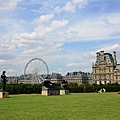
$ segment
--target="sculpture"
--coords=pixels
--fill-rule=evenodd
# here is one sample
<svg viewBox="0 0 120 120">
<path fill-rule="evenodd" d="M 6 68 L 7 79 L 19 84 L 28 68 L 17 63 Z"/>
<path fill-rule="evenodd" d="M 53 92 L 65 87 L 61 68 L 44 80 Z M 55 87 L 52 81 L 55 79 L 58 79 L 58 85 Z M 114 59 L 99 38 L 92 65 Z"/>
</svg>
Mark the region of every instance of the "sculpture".
<svg viewBox="0 0 120 120">
<path fill-rule="evenodd" d="M 49 80 L 45 80 L 43 83 L 43 85 L 42 89 L 56 89 L 57 88 L 56 85 Z"/>
<path fill-rule="evenodd" d="M 6 81 L 7 83 L 6 74 L 5 76 L 6 71 L 3 71 L 2 76 L 1 74 L 2 82 L 2 87 L 1 91 L 3 91 L 4 93 L 6 86 Z"/>
<path fill-rule="evenodd" d="M 61 85 L 61 89 L 66 90 L 68 90 L 68 82 L 64 80 L 63 80 Z"/>
</svg>

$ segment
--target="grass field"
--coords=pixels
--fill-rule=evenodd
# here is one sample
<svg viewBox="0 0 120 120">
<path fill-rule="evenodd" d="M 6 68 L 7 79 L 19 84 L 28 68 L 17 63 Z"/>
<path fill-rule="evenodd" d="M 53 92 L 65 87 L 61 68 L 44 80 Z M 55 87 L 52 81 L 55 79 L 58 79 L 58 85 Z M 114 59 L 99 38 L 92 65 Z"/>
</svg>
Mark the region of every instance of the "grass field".
<svg viewBox="0 0 120 120">
<path fill-rule="evenodd" d="M 43 96 L 39 94 L 30 94 L 14 95 L 10 95 L 10 98 L 8 98 L 0 99 L 0 120 L 120 120 L 120 95 L 116 93 L 73 93 L 75 94 L 71 94 L 63 96 Z"/>
</svg>

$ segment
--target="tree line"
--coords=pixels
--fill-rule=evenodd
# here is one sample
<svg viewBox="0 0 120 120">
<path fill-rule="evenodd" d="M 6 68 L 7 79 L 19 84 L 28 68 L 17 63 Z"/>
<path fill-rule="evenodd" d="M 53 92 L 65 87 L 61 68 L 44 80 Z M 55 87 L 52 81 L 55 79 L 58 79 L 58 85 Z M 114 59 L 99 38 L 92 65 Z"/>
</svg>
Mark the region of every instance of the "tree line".
<svg viewBox="0 0 120 120">
<path fill-rule="evenodd" d="M 117 83 L 108 84 L 102 85 L 104 84 L 99 85 L 95 84 L 83 84 L 73 83 L 69 83 L 68 86 L 70 93 L 85 93 L 96 92 L 103 88 L 107 89 L 106 90 L 106 92 L 116 92 L 120 91 L 120 85 Z M 42 84 L 7 84 L 6 87 L 6 91 L 10 92 L 8 93 L 11 94 L 27 94 L 36 93 L 41 94 L 42 88 Z M 56 85 L 58 89 L 61 89 L 61 84 L 57 83 L 57 85 Z M 1 85 L 0 87 L 1 89 Z"/>
</svg>

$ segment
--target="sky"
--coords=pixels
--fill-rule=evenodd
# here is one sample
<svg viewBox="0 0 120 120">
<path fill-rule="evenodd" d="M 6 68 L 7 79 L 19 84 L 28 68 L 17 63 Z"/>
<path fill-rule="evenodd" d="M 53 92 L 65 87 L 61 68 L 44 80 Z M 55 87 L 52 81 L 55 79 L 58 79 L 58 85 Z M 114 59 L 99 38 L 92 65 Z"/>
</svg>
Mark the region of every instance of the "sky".
<svg viewBox="0 0 120 120">
<path fill-rule="evenodd" d="M 27 63 L 33 58 L 39 58 L 45 61 L 48 66 L 50 73 L 54 72 L 64 75 L 68 72 L 80 71 L 87 72 L 92 72 L 92 63 L 95 63 L 96 59 L 96 52 L 102 51 L 103 49 L 105 53 L 109 53 L 113 55 L 113 51 L 116 51 L 117 57 L 117 61 L 120 65 L 120 0 L 0 0 L 0 73 L 4 70 L 7 71 L 6 75 L 20 75 L 24 74 L 24 70 Z"/>
</svg>

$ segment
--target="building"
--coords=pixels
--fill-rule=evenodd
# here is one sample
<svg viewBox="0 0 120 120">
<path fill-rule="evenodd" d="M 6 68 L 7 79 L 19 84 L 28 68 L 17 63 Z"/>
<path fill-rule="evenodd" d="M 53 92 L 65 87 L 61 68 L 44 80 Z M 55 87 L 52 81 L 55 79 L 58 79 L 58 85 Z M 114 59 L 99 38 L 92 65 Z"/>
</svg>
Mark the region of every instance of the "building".
<svg viewBox="0 0 120 120">
<path fill-rule="evenodd" d="M 51 75 L 50 73 L 50 78 L 52 82 L 59 83 L 61 83 L 63 79 L 63 76 L 61 74 L 57 73 L 52 73 Z"/>
<path fill-rule="evenodd" d="M 13 84 L 17 84 L 18 82 L 19 77 L 17 76 L 7 76 L 7 84 L 11 84 L 9 83 Z"/>
<path fill-rule="evenodd" d="M 61 74 L 57 73 L 51 73 L 53 74 L 49 74 L 46 78 L 46 75 L 38 75 L 34 77 L 32 74 L 26 75 L 28 76 L 21 75 L 18 80 L 18 83 L 29 84 L 40 84 L 44 81 L 48 79 L 49 80 L 51 80 L 51 82 L 59 83 L 60 82 L 63 80 L 63 76 Z"/>
<path fill-rule="evenodd" d="M 96 61 L 94 65 L 94 63 L 92 64 L 93 80 L 94 83 L 99 84 L 113 83 L 117 83 L 116 82 L 120 84 L 120 64 L 117 64 L 116 56 L 116 52 L 114 50 L 113 55 L 112 57 L 112 54 L 108 53 L 104 53 L 104 51 L 99 51 L 101 52 L 97 52 L 96 55 Z"/>
<path fill-rule="evenodd" d="M 18 84 L 18 81 L 19 77 L 17 76 L 7 76 L 6 80 L 7 78 L 7 84 Z M 2 80 L 0 77 L 0 85 L 2 81 Z"/>
<path fill-rule="evenodd" d="M 80 72 L 69 72 L 65 75 L 63 79 L 67 81 L 69 83 L 76 83 L 83 84 L 92 83 L 92 74 L 87 72 L 88 73 L 84 72 L 78 71 Z"/>
</svg>

